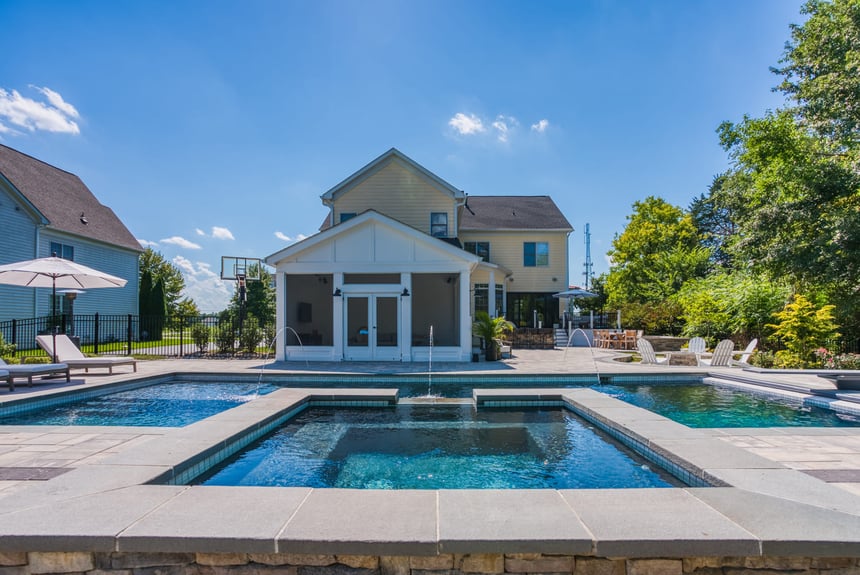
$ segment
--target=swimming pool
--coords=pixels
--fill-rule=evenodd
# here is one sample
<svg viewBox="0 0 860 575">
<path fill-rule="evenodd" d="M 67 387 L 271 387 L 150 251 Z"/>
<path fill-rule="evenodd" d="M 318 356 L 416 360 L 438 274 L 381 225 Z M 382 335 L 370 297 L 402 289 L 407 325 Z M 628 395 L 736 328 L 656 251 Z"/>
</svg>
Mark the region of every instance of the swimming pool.
<svg viewBox="0 0 860 575">
<path fill-rule="evenodd" d="M 661 383 L 649 384 L 602 385 L 593 389 L 694 428 L 781 427 L 860 427 L 860 419 L 857 415 L 838 413 L 832 410 L 804 404 L 798 400 L 791 399 L 773 394 L 763 395 L 726 386 L 703 383 Z"/>
<path fill-rule="evenodd" d="M 534 489 L 671 487 L 680 483 L 564 409 L 498 409 L 476 410 L 471 406 L 400 405 L 395 408 L 379 409 L 312 408 L 296 416 L 274 432 L 197 479 L 194 484 L 217 485 L 330 487 L 368 489 Z"/>
<path fill-rule="evenodd" d="M 85 393 L 85 398 L 75 395 L 60 396 L 28 405 L 16 406 L 16 412 L 0 417 L 0 425 L 137 426 L 183 427 L 271 392 L 279 388 L 270 384 L 177 382 L 148 385 L 111 393 L 107 387 L 97 395 L 92 392 Z"/>
</svg>

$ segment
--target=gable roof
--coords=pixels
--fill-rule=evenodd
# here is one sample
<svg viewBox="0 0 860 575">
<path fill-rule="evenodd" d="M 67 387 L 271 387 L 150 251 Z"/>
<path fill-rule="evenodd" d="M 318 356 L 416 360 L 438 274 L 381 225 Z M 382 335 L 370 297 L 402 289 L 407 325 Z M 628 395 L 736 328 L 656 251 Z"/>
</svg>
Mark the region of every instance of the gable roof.
<svg viewBox="0 0 860 575">
<path fill-rule="evenodd" d="M 465 193 L 431 172 L 395 148 L 391 148 L 387 151 L 341 182 L 326 192 L 321 197 L 324 204 L 328 204 L 339 195 L 365 179 L 392 161 L 398 161 L 419 173 L 432 182 L 441 190 L 450 194 L 452 198 L 461 199 L 465 198 Z"/>
<path fill-rule="evenodd" d="M 346 234 L 351 230 L 361 227 L 369 223 L 379 223 L 439 252 L 444 253 L 453 259 L 463 260 L 475 265 L 481 264 L 481 258 L 474 254 L 464 251 L 457 245 L 444 239 L 431 236 L 399 221 L 374 210 L 366 210 L 355 217 L 331 227 L 282 249 L 264 258 L 266 264 L 275 267 L 282 260 L 293 257 L 297 254 L 329 241 L 342 234 Z"/>
<path fill-rule="evenodd" d="M 8 147 L 0 144 L 0 176 L 9 182 L 22 201 L 37 211 L 49 228 L 138 252 L 142 251 L 140 244 L 111 209 L 101 204 L 88 188 L 77 176 Z"/>
<path fill-rule="evenodd" d="M 461 211 L 460 224 L 460 231 L 526 230 L 557 231 L 573 231 L 572 226 L 549 196 L 469 196 L 465 205 Z"/>
</svg>

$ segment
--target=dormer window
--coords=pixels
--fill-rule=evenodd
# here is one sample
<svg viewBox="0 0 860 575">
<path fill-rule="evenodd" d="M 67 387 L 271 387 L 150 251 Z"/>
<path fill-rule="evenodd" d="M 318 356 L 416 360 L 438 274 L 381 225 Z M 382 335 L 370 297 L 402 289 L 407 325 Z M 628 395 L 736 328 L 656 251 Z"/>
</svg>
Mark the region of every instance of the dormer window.
<svg viewBox="0 0 860 575">
<path fill-rule="evenodd" d="M 430 232 L 433 237 L 448 237 L 448 214 L 445 212 L 431 212 L 430 228 Z"/>
</svg>

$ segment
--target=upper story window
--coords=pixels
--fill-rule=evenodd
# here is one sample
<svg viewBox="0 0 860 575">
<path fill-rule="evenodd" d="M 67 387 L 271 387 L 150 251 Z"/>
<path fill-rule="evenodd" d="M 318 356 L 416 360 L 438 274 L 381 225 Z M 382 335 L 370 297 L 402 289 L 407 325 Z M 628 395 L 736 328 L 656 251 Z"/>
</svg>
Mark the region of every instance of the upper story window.
<svg viewBox="0 0 860 575">
<path fill-rule="evenodd" d="M 50 247 L 51 255 L 64 259 L 70 260 L 74 261 L 74 247 L 56 242 L 51 242 Z"/>
<path fill-rule="evenodd" d="M 340 213 L 340 223 L 342 223 L 350 219 L 355 217 L 357 214 L 354 212 L 344 212 Z"/>
<path fill-rule="evenodd" d="M 464 242 L 464 250 L 468 252 L 473 253 L 481 257 L 483 261 L 488 262 L 490 261 L 490 246 L 489 242 Z"/>
<path fill-rule="evenodd" d="M 448 214 L 445 212 L 432 212 L 430 220 L 430 232 L 433 237 L 448 237 Z"/>
<path fill-rule="evenodd" d="M 547 242 L 524 242 L 523 259 L 523 263 L 524 267 L 549 266 L 549 247 Z"/>
</svg>

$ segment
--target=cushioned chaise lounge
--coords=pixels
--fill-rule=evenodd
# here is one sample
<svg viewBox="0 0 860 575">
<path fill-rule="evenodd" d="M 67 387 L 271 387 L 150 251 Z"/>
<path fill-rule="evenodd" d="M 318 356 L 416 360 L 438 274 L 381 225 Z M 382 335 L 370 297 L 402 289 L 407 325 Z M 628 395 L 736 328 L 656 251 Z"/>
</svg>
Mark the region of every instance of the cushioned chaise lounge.
<svg viewBox="0 0 860 575">
<path fill-rule="evenodd" d="M 68 365 L 63 363 L 41 364 L 32 364 L 10 365 L 0 358 L 0 368 L 6 375 L 0 375 L 0 380 L 5 376 L 10 391 L 14 391 L 14 378 L 27 378 L 27 385 L 32 385 L 34 376 L 45 375 L 65 375 L 67 383 L 70 381 L 70 369 Z"/>
<path fill-rule="evenodd" d="M 38 345 L 50 355 L 73 369 L 83 368 L 88 372 L 90 368 L 107 368 L 112 375 L 114 366 L 123 365 L 132 365 L 136 373 L 136 360 L 130 357 L 105 356 L 95 357 L 86 357 L 66 335 L 40 335 L 36 337 Z M 53 344 L 54 337 L 56 337 L 56 355 Z"/>
</svg>

